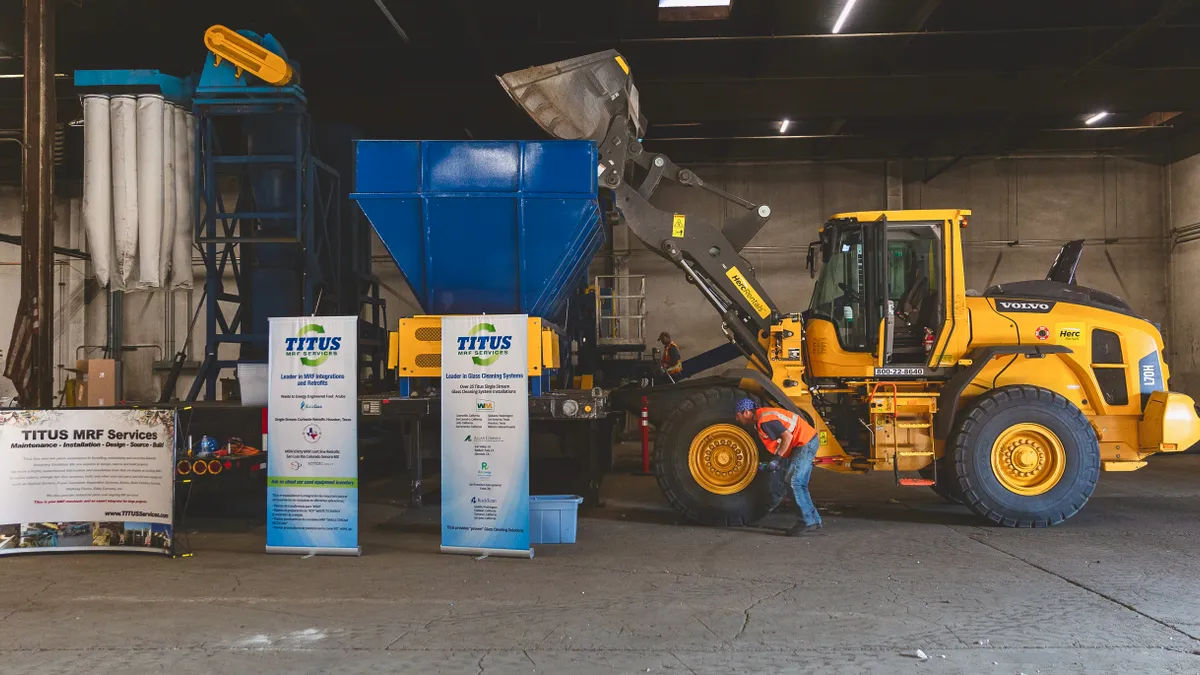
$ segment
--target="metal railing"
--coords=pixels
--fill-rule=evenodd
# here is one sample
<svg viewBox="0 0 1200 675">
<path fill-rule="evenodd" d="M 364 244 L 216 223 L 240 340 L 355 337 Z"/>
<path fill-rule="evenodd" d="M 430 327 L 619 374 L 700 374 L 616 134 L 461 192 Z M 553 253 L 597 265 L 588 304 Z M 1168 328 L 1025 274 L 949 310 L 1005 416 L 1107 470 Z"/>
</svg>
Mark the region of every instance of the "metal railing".
<svg viewBox="0 0 1200 675">
<path fill-rule="evenodd" d="M 645 323 L 645 275 L 597 275 L 594 279 L 598 344 L 619 345 L 646 344 Z"/>
</svg>

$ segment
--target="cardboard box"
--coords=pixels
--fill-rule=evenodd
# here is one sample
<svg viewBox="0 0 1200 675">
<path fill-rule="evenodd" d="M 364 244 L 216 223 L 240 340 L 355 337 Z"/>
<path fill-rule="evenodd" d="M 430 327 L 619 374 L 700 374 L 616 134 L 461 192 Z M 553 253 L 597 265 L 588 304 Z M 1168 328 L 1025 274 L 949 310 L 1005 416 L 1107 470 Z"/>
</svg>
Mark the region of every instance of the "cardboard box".
<svg viewBox="0 0 1200 675">
<path fill-rule="evenodd" d="M 88 360 L 77 360 L 75 369 L 69 369 L 76 373 L 76 391 L 75 398 L 77 406 L 96 407 L 112 406 L 118 404 L 121 388 L 119 364 L 111 359 L 92 359 Z"/>
<path fill-rule="evenodd" d="M 88 407 L 114 406 L 118 402 L 119 378 L 117 363 L 111 359 L 92 359 L 87 361 L 86 390 L 84 399 Z"/>
</svg>

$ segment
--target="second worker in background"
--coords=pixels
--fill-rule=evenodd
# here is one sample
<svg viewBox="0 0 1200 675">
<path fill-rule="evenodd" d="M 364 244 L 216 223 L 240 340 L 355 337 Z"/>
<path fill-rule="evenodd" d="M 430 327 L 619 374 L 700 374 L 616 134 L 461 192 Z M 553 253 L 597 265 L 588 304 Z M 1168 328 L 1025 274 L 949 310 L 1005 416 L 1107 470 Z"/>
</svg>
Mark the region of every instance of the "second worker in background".
<svg viewBox="0 0 1200 675">
<path fill-rule="evenodd" d="M 682 360 L 680 351 L 668 332 L 662 332 L 659 337 L 659 341 L 663 346 L 663 350 L 660 365 L 662 371 L 670 377 L 672 381 L 679 380 L 682 373 Z"/>
</svg>

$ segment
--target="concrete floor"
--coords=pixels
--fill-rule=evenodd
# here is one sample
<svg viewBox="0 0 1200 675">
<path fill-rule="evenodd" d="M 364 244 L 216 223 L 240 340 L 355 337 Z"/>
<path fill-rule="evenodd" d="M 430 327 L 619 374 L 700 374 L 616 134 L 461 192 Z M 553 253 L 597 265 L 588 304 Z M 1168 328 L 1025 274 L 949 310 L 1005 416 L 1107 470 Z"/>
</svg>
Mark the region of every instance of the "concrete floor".
<svg viewBox="0 0 1200 675">
<path fill-rule="evenodd" d="M 0 672 L 53 673 L 533 673 L 1097 673 L 1195 673 L 1200 671 L 1200 544 L 1194 532 L 1200 512 L 1200 456 L 1163 457 L 1136 474 L 1106 474 L 1086 510 L 1063 527 L 1020 532 L 982 526 L 962 508 L 943 504 L 927 489 L 892 487 L 889 476 L 843 477 L 817 471 L 812 490 L 825 510 L 826 537 L 787 539 L 766 528 L 712 529 L 679 524 L 648 477 L 614 476 L 607 486 L 607 507 L 584 514 L 575 546 L 540 546 L 533 561 L 439 556 L 436 508 L 413 518 L 384 503 L 363 504 L 362 559 L 264 556 L 261 528 L 193 534 L 194 558 L 178 560 L 120 554 L 9 557 L 0 562 Z M 792 516 L 779 513 L 765 525 L 784 527 Z M 931 658 L 923 662 L 903 654 L 919 648 Z"/>
</svg>

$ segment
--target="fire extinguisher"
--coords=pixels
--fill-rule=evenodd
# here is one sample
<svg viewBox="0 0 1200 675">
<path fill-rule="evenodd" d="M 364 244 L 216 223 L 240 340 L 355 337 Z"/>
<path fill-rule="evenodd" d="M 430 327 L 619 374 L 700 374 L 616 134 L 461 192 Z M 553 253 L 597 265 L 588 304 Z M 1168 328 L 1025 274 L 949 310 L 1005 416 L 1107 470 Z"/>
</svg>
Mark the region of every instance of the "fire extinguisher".
<svg viewBox="0 0 1200 675">
<path fill-rule="evenodd" d="M 934 345 L 934 333 L 927 326 L 924 330 L 924 336 L 923 341 L 924 351 L 927 357 L 931 352 Z"/>
</svg>

